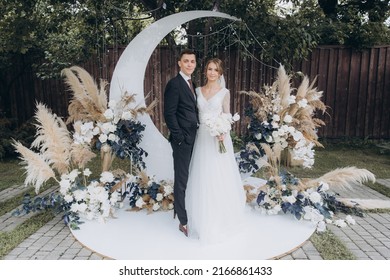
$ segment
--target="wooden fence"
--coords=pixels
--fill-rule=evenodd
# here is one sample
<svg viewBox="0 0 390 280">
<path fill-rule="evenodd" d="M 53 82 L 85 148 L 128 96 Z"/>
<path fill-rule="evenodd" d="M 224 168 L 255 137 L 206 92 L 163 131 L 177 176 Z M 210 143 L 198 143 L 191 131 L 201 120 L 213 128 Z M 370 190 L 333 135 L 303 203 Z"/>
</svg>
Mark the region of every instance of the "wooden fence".
<svg viewBox="0 0 390 280">
<path fill-rule="evenodd" d="M 337 46 L 322 46 L 315 49 L 307 60 L 294 63 L 293 71 L 300 71 L 309 76 L 310 81 L 317 77 L 317 88 L 324 92 L 323 101 L 329 107 L 328 113 L 321 117 L 327 125 L 319 130 L 320 137 L 332 138 L 349 137 L 380 139 L 390 139 L 390 46 L 375 47 L 361 51 L 356 51 L 349 48 Z M 61 79 L 39 80 L 28 72 L 15 79 L 16 74 L 23 65 L 15 64 L 13 71 L 9 72 L 0 90 L 7 90 L 11 115 L 21 123 L 29 119 L 34 113 L 36 101 L 41 101 L 59 115 L 66 117 L 70 95 Z M 248 97 L 238 94 L 239 90 L 250 90 L 259 91 L 264 84 L 271 84 L 275 78 L 277 65 L 273 68 L 263 64 L 256 59 L 242 56 L 238 50 L 220 51 L 218 55 L 225 63 L 225 77 L 232 96 L 231 108 L 232 112 L 238 112 L 243 116 L 245 109 L 248 105 Z M 156 99 L 160 100 L 152 118 L 157 127 L 165 134 L 166 129 L 162 115 L 162 95 L 166 82 L 177 73 L 176 51 L 166 47 L 159 47 L 154 52 L 151 57 L 145 73 L 145 94 L 151 93 L 149 101 Z M 82 66 L 94 77 L 110 80 L 116 64 L 124 48 L 114 48 L 109 50 L 100 61 L 93 59 Z M 200 70 L 204 67 L 200 61 L 195 74 L 197 85 L 202 84 L 203 76 Z M 246 129 L 246 125 L 243 119 L 240 124 L 236 126 L 236 132 L 242 135 Z M 4 110 L 4 105 L 0 103 L 0 110 Z M 12 76 L 15 81 L 11 83 Z"/>
</svg>

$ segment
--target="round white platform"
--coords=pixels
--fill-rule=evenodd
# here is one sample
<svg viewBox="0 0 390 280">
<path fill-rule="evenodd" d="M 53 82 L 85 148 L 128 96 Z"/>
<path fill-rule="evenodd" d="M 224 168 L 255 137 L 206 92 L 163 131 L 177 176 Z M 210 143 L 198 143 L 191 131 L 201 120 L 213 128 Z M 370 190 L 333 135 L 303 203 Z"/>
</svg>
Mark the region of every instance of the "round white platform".
<svg viewBox="0 0 390 280">
<path fill-rule="evenodd" d="M 253 221 L 249 227 L 242 230 L 240 234 L 223 243 L 211 245 L 203 245 L 197 240 L 185 237 L 178 229 L 178 220 L 173 220 L 173 211 L 164 212 L 160 211 L 148 215 L 145 211 L 136 212 L 126 211 L 129 206 L 116 211 L 115 218 L 110 219 L 105 223 L 99 223 L 95 221 L 88 221 L 80 225 L 80 230 L 72 230 L 74 237 L 89 249 L 107 257 L 120 260 L 216 260 L 261 260 L 270 259 L 285 254 L 301 245 L 315 232 L 315 226 L 307 221 L 298 221 L 291 215 L 264 215 L 257 211 L 249 211 L 248 214 Z"/>
</svg>

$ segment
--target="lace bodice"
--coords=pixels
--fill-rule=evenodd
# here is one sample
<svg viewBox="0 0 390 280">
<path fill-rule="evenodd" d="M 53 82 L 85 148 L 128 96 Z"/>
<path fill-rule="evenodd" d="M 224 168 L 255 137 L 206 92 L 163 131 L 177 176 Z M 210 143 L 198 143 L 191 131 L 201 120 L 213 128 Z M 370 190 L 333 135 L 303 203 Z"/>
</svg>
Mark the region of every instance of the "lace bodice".
<svg viewBox="0 0 390 280">
<path fill-rule="evenodd" d="M 201 124 L 204 115 L 218 115 L 221 113 L 230 113 L 230 94 L 228 89 L 223 88 L 219 91 L 213 96 L 207 100 L 202 93 L 200 87 L 196 89 L 197 99 L 197 103 L 199 114 Z"/>
</svg>

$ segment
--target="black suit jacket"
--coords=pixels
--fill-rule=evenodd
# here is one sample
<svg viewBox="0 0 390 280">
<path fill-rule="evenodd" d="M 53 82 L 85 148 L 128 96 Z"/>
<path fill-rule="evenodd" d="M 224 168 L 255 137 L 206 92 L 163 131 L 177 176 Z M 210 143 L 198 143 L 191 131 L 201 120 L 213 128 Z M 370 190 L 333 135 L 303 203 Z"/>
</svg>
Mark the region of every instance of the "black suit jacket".
<svg viewBox="0 0 390 280">
<path fill-rule="evenodd" d="M 169 140 L 179 144 L 184 141 L 189 144 L 194 144 L 195 138 L 193 131 L 197 128 L 199 122 L 198 117 L 198 111 L 196 103 L 196 96 L 192 93 L 187 81 L 179 74 L 167 83 L 164 94 L 164 116 L 166 124 L 170 132 Z"/>
</svg>

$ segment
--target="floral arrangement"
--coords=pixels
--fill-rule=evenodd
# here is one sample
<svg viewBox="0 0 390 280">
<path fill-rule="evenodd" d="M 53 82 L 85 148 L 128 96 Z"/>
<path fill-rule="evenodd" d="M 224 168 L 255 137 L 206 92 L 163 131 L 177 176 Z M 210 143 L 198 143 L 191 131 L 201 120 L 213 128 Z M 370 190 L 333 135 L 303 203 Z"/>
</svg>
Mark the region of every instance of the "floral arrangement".
<svg viewBox="0 0 390 280">
<path fill-rule="evenodd" d="M 144 172 L 140 172 L 139 176 L 134 176 L 127 184 L 127 189 L 128 189 L 130 205 L 132 208 L 132 210 L 138 211 L 142 209 L 147 209 L 148 213 L 152 213 L 154 211 L 163 210 L 165 211 L 173 209 L 174 196 L 173 195 L 173 183 L 164 181 L 157 182 L 152 178 L 148 177 Z"/>
<path fill-rule="evenodd" d="M 320 99 L 322 96 L 322 92 L 313 87 L 315 80 L 310 84 L 307 76 L 304 77 L 295 94 L 291 86 L 291 78 L 286 73 L 283 66 L 280 66 L 277 78 L 273 85 L 264 87 L 264 92 L 259 93 L 242 91 L 241 93 L 250 96 L 250 106 L 245 113 L 249 119 L 247 143 L 245 148 L 241 151 L 239 164 L 241 172 L 248 172 L 257 170 L 256 160 L 264 155 L 260 143 L 266 143 L 272 146 L 277 144 L 282 147 L 287 158 L 286 163 L 289 164 L 289 158 L 291 152 L 291 158 L 301 163 L 303 167 L 308 168 L 312 167 L 314 163 L 314 146 L 323 147 L 318 141 L 317 128 L 325 124 L 322 120 L 314 117 L 316 110 L 326 112 L 326 106 Z"/>
<path fill-rule="evenodd" d="M 350 188 L 352 183 L 361 183 L 368 180 L 375 181 L 375 176 L 367 170 L 352 167 L 337 169 L 326 174 L 317 179 L 298 179 L 290 173 L 280 169 L 280 157 L 282 149 L 278 143 L 271 148 L 270 145 L 262 143 L 262 148 L 267 156 L 268 162 L 263 162 L 264 169 L 266 170 L 266 175 L 267 183 L 257 189 L 249 185 L 245 186 L 247 193 L 247 201 L 255 205 L 257 209 L 268 214 L 277 214 L 280 212 L 293 214 L 298 220 L 302 219 L 309 220 L 317 225 L 317 230 L 321 232 L 326 229 L 326 223 L 333 223 L 338 226 L 343 226 L 355 223 L 350 214 L 363 216 L 362 211 L 356 207 L 350 207 L 337 200 L 335 189 L 340 188 Z M 342 212 L 348 214 L 346 221 L 338 220 L 334 220 L 336 212 Z"/>
<path fill-rule="evenodd" d="M 222 113 L 217 115 L 213 114 L 203 114 L 202 117 L 203 118 L 202 122 L 204 122 L 209 131 L 211 136 L 215 136 L 216 137 L 230 132 L 232 124 L 240 119 L 240 117 L 236 112 L 233 117 L 232 114 L 228 113 Z M 226 152 L 226 148 L 222 139 L 218 139 L 219 152 L 221 153 L 225 153 Z"/>
<path fill-rule="evenodd" d="M 74 138 L 76 143 L 89 145 L 93 142 L 96 142 L 96 147 L 101 151 L 103 172 L 109 170 L 112 162 L 115 156 L 123 159 L 127 158 L 132 160 L 132 164 L 139 169 L 146 168 L 142 158 L 148 154 L 139 146 L 145 126 L 136 120 L 137 115 L 149 112 L 156 104 L 156 100 L 150 104 L 148 108 L 135 106 L 131 104 L 135 102 L 134 94 L 129 94 L 125 91 L 119 102 L 112 100 L 107 103 L 107 95 L 103 88 L 107 85 L 103 80 L 99 90 L 89 74 L 82 68 L 75 66 L 73 67 L 64 69 L 62 73 L 65 77 L 66 82 L 72 90 L 73 96 L 68 108 L 69 116 L 67 123 L 75 122 L 75 131 Z"/>
<path fill-rule="evenodd" d="M 142 132 L 144 128 L 136 119 L 138 113 L 148 112 L 154 104 L 147 108 L 130 108 L 129 104 L 135 100 L 133 95 L 124 95 L 119 103 L 107 102 L 107 95 L 104 89 L 106 83 L 102 81 L 100 89 L 95 83 L 91 76 L 83 69 L 75 66 L 63 71 L 67 82 L 73 92 L 73 98 L 68 108 L 69 114 L 68 123 L 73 123 L 74 132 L 69 131 L 65 122 L 59 117 L 51 112 L 45 105 L 38 103 L 35 117 L 36 121 L 36 137 L 32 144 L 30 149 L 25 147 L 19 141 L 13 141 L 13 145 L 19 154 L 27 174 L 24 185 L 34 185 L 37 195 L 41 186 L 51 178 L 60 185 L 59 192 L 42 198 L 38 197 L 33 201 L 27 197 L 24 201 L 23 212 L 52 208 L 65 212 L 64 217 L 65 222 L 74 228 L 78 226 L 80 214 L 87 219 L 96 219 L 102 222 L 113 213 L 119 201 L 124 198 L 120 191 L 130 176 L 120 169 L 114 172 L 108 171 L 115 156 L 132 159 L 132 164 L 137 167 L 145 167 L 142 158 L 148 154 L 137 146 L 142 138 Z M 99 179 L 91 179 L 91 172 L 86 166 L 90 160 L 97 155 L 91 150 L 95 141 L 102 154 L 102 171 Z"/>
</svg>

